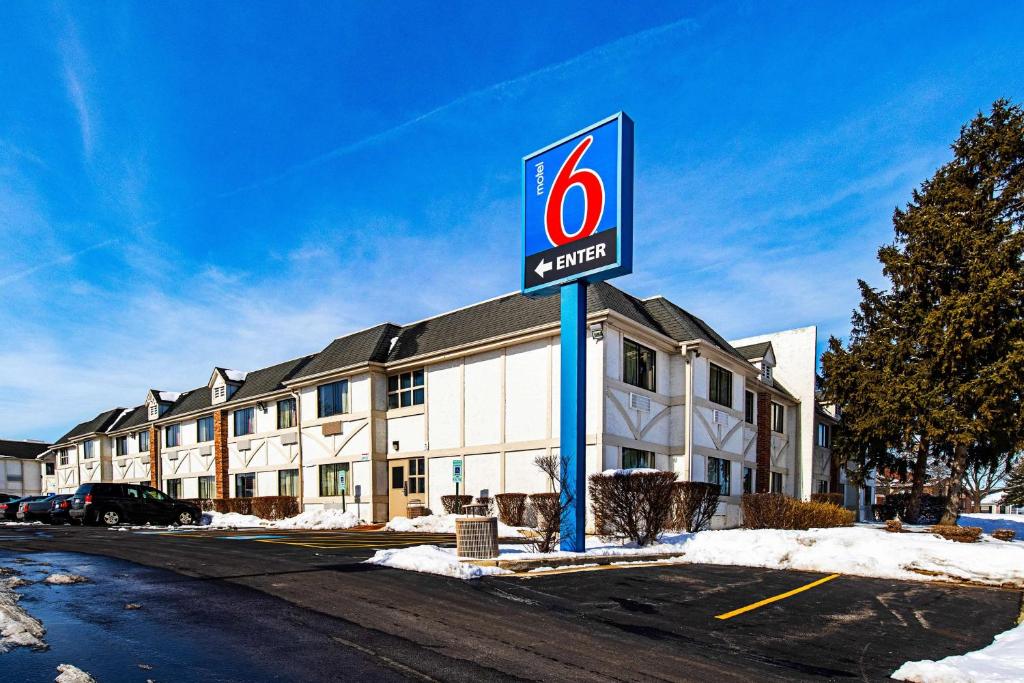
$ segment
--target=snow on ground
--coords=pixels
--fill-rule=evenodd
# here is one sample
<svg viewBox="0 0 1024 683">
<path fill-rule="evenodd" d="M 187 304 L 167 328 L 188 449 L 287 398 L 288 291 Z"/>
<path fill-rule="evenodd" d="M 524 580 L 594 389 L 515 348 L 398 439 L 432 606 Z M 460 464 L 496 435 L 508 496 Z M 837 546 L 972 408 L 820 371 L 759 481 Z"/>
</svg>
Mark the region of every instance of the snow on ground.
<svg viewBox="0 0 1024 683">
<path fill-rule="evenodd" d="M 993 643 L 980 650 L 961 655 L 950 656 L 938 661 L 926 660 L 905 663 L 891 675 L 893 679 L 921 683 L 1018 683 L 1024 679 L 1024 623 L 996 636 Z"/>
<path fill-rule="evenodd" d="M 0 586 L 0 654 L 14 647 L 20 647 L 45 648 L 46 646 L 42 639 L 45 634 L 45 629 L 40 621 L 34 618 L 18 605 L 20 595 L 6 586 Z"/>
<path fill-rule="evenodd" d="M 468 517 L 468 515 L 442 514 L 436 514 L 412 518 L 408 518 L 400 516 L 394 518 L 384 526 L 384 530 L 400 532 L 439 533 L 455 534 L 455 521 L 461 517 Z M 506 525 L 498 520 L 498 536 L 506 538 L 517 538 L 521 536 L 519 528 Z"/>
<path fill-rule="evenodd" d="M 1024 545 L 985 539 L 977 543 L 958 543 L 927 533 L 888 533 L 877 527 L 862 526 L 802 531 L 736 529 L 664 536 L 661 543 L 641 548 L 588 537 L 586 554 L 558 552 L 543 554 L 526 551 L 523 546 L 501 545 L 502 559 L 553 559 L 561 557 L 618 557 L 641 560 L 646 556 L 679 553 L 674 562 L 765 567 L 916 581 L 943 580 L 969 581 L 983 584 L 1024 586 Z M 426 546 L 431 549 L 425 556 L 422 545 L 410 548 L 380 551 L 369 562 L 393 567 L 466 578 L 477 578 L 486 574 L 456 573 L 448 566 L 457 562 L 455 550 Z M 430 561 L 419 562 L 428 556 Z"/>
<path fill-rule="evenodd" d="M 80 583 L 84 583 L 89 581 L 86 577 L 74 574 L 59 573 L 55 573 L 48 576 L 44 579 L 44 583 L 55 585 L 67 585 Z"/>
<path fill-rule="evenodd" d="M 62 664 L 57 667 L 58 675 L 55 679 L 55 683 L 96 683 L 95 679 L 89 674 L 71 664 Z"/>
<path fill-rule="evenodd" d="M 508 574 L 512 572 L 495 567 L 483 567 L 459 561 L 454 552 L 431 545 L 422 545 L 409 548 L 380 550 L 365 563 L 419 572 L 435 574 L 463 579 L 475 579 L 488 575 Z"/>
<path fill-rule="evenodd" d="M 250 515 L 235 513 L 203 512 L 203 525 L 215 528 L 238 528 L 255 527 L 273 529 L 345 529 L 360 525 L 362 522 L 352 510 L 343 512 L 339 509 L 320 509 L 306 511 L 294 517 L 273 521 Z"/>
<path fill-rule="evenodd" d="M 989 534 L 998 529 L 1009 529 L 1016 532 L 1015 542 L 1024 542 L 1024 515 L 996 514 L 971 513 L 969 514 L 961 514 L 959 524 L 963 526 L 976 526 L 982 528 L 983 533 Z"/>
</svg>

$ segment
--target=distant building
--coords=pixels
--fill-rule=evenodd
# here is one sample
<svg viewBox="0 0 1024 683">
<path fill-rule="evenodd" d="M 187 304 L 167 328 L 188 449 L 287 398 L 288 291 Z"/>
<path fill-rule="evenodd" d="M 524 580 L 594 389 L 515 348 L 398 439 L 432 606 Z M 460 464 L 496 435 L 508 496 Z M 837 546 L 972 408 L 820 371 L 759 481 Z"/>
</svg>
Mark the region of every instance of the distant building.
<svg viewBox="0 0 1024 683">
<path fill-rule="evenodd" d="M 90 481 L 148 482 L 179 498 L 300 496 L 305 508 L 352 505 L 357 494 L 363 515 L 381 521 L 406 513 L 411 504 L 442 510 L 441 496 L 454 493 L 453 462 L 463 460 L 462 493 L 485 498 L 504 492 L 547 492 L 550 484 L 533 462 L 537 456 L 559 452 L 559 298 L 528 298 L 515 292 L 403 326 L 388 322 L 337 338 L 317 353 L 249 372 L 214 367 L 206 384 L 181 393 L 151 389 L 137 407 L 111 409 L 75 427 L 53 445 L 60 492 Z M 679 478 L 716 483 L 723 495 L 715 526 L 736 526 L 743 492 L 776 491 L 803 498 L 843 485 L 831 469 L 828 426 L 835 421 L 814 399 L 815 329 L 766 335 L 756 349 L 736 348 L 700 319 L 661 296 L 638 299 L 604 282 L 588 288 L 586 459 L 588 475 L 609 468 L 649 467 L 677 472 Z"/>
<path fill-rule="evenodd" d="M 37 459 L 49 450 L 50 444 L 41 441 L 25 440 L 0 440 L 0 493 L 21 496 L 32 495 L 55 490 L 54 461 L 49 455 L 41 460 Z"/>
</svg>

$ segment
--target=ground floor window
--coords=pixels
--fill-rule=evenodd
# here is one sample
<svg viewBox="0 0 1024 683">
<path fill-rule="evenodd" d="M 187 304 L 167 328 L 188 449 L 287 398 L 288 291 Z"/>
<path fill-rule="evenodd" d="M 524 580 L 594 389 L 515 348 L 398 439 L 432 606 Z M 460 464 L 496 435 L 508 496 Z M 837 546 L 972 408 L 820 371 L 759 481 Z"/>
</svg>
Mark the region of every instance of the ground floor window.
<svg viewBox="0 0 1024 683">
<path fill-rule="evenodd" d="M 322 497 L 334 497 L 349 493 L 350 488 L 349 463 L 337 463 L 321 465 L 319 469 L 319 495 Z"/>
<path fill-rule="evenodd" d="M 824 494 L 829 492 L 829 482 L 826 480 L 817 480 L 817 493 Z"/>
<path fill-rule="evenodd" d="M 753 493 L 753 469 L 750 467 L 743 467 L 743 494 L 749 494 Z"/>
<path fill-rule="evenodd" d="M 770 491 L 773 493 L 782 493 L 783 483 L 783 477 L 782 473 L 776 472 L 771 473 Z"/>
<path fill-rule="evenodd" d="M 166 480 L 166 493 L 172 498 L 181 498 L 181 481 L 180 477 L 175 479 L 170 479 Z"/>
<path fill-rule="evenodd" d="M 200 499 L 210 500 L 216 497 L 216 481 L 214 476 L 202 476 L 198 478 L 198 495 Z"/>
<path fill-rule="evenodd" d="M 622 447 L 622 469 L 649 468 L 654 468 L 654 453 L 627 447 Z"/>
<path fill-rule="evenodd" d="M 411 458 L 409 462 L 408 494 L 421 494 L 425 493 L 426 470 L 425 469 L 425 458 Z"/>
<path fill-rule="evenodd" d="M 235 498 L 247 498 L 254 497 L 255 493 L 255 486 L 256 474 L 251 473 L 239 473 L 235 475 Z"/>
<path fill-rule="evenodd" d="M 720 458 L 712 457 L 708 457 L 707 462 L 708 462 L 707 483 L 718 484 L 720 495 L 726 496 L 730 495 L 730 462 Z"/>
<path fill-rule="evenodd" d="M 278 472 L 279 492 L 280 496 L 298 496 L 298 469 L 292 469 L 290 470 L 281 470 Z"/>
</svg>

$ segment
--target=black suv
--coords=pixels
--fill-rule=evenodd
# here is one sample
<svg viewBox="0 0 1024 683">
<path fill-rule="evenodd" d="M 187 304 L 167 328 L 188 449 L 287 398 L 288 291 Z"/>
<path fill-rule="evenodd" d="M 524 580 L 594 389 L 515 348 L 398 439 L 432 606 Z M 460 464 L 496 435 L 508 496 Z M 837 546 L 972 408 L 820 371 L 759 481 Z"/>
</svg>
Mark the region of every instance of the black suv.
<svg viewBox="0 0 1024 683">
<path fill-rule="evenodd" d="M 110 526 L 128 522 L 140 524 L 150 523 L 161 524 L 198 524 L 201 520 L 201 511 L 196 505 L 182 501 L 176 500 L 159 490 L 146 485 L 130 484 L 96 483 L 81 485 L 72 497 L 68 514 L 72 522 L 80 521 L 86 524 L 99 524 Z"/>
</svg>

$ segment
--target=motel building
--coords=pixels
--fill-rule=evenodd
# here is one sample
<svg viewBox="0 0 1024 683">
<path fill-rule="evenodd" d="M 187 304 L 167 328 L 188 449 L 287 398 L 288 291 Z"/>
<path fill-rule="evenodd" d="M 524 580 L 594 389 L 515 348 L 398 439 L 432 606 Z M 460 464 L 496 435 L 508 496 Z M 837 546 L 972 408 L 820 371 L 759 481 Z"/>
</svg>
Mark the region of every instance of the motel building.
<svg viewBox="0 0 1024 683">
<path fill-rule="evenodd" d="M 86 482 L 149 483 L 178 498 L 301 496 L 304 509 L 358 505 L 361 516 L 378 522 L 406 515 L 411 505 L 442 512 L 441 496 L 454 493 L 453 460 L 464 461 L 462 493 L 482 498 L 505 492 L 533 493 L 550 491 L 550 483 L 533 462 L 537 455 L 559 452 L 559 297 L 529 298 L 516 292 L 406 325 L 385 323 L 335 339 L 317 353 L 249 372 L 215 367 L 204 384 L 187 391 L 149 390 L 137 407 L 111 409 L 74 427 L 45 453 L 56 458 L 56 490 L 69 493 Z M 663 297 L 638 299 L 605 282 L 588 287 L 586 457 L 588 475 L 607 469 L 647 467 L 677 472 L 679 479 L 715 482 L 723 491 L 715 527 L 739 525 L 741 494 L 774 490 L 805 499 L 815 492 L 839 491 L 853 508 L 872 496 L 846 484 L 829 451 L 834 415 L 815 398 L 816 328 L 810 327 L 728 342 L 704 322 Z"/>
</svg>

